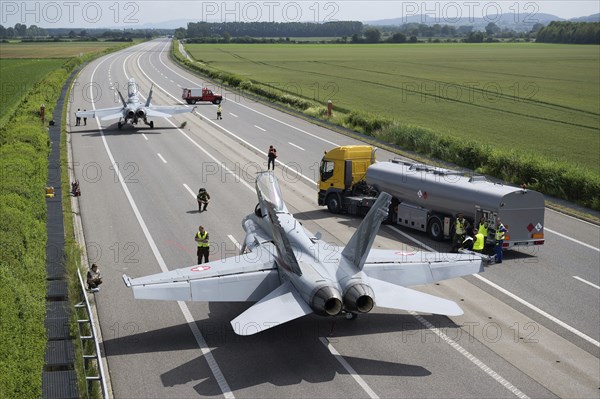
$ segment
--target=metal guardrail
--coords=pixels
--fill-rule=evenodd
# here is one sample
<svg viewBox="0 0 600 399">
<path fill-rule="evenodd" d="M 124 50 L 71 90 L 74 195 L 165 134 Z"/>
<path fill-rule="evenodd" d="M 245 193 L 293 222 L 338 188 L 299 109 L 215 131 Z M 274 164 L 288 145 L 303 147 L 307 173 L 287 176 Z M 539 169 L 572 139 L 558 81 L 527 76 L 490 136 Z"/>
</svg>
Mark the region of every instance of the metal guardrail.
<svg viewBox="0 0 600 399">
<path fill-rule="evenodd" d="M 88 392 L 90 391 L 91 383 L 95 381 L 99 381 L 101 385 L 102 395 L 103 398 L 108 399 L 109 397 L 99 343 L 97 338 L 96 325 L 91 309 L 84 283 L 80 270 L 78 268 L 77 272 L 80 283 L 81 291 L 84 300 L 74 306 L 79 309 L 84 308 L 87 315 L 87 319 L 79 319 L 77 320 L 80 339 L 84 363 L 84 371 Z M 94 354 L 90 355 L 86 355 L 84 351 L 83 344 L 84 340 L 93 340 L 94 344 Z M 95 360 L 98 372 L 94 375 L 89 375 L 91 370 L 91 360 Z M 82 335 L 82 325 L 84 325 L 88 324 L 92 335 Z"/>
</svg>

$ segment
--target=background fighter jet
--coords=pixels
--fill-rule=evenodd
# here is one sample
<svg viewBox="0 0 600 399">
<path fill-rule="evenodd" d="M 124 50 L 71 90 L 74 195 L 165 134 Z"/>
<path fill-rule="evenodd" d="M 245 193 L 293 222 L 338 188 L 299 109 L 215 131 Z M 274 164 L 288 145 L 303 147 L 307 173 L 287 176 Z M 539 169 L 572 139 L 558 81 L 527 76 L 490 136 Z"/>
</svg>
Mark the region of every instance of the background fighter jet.
<svg viewBox="0 0 600 399">
<path fill-rule="evenodd" d="M 288 211 L 283 201 L 278 183 L 271 171 L 257 174 L 256 185 L 259 203 L 254 213 L 247 216 L 242 222 L 246 235 L 241 255 L 194 266 L 134 279 L 123 274 L 124 283 L 133 289 L 134 296 L 139 299 L 152 299 L 194 301 L 247 301 L 258 302 L 230 322 L 234 330 L 239 335 L 250 335 L 314 312 L 322 316 L 351 315 L 369 312 L 374 306 L 447 315 L 459 315 L 464 312 L 454 302 L 406 288 L 405 286 L 423 284 L 475 273 L 482 271 L 481 258 L 460 254 L 448 254 L 417 252 L 413 253 L 385 250 L 370 250 L 382 221 L 387 217 L 391 195 L 382 193 L 345 248 L 337 247 L 322 241 L 307 231 Z"/>
<path fill-rule="evenodd" d="M 76 112 L 76 117 L 87 117 L 94 118 L 97 116 L 102 120 L 107 120 L 119 118 L 118 127 L 120 130 L 124 124 L 129 122 L 136 125 L 140 119 L 151 128 L 155 127 L 153 121 L 148 122 L 147 117 L 162 117 L 166 118 L 176 114 L 192 112 L 196 109 L 184 106 L 151 106 L 152 88 L 151 88 L 145 104 L 140 102 L 137 94 L 138 92 L 134 78 L 130 78 L 128 82 L 128 98 L 126 102 L 119 90 L 117 91 L 124 107 L 118 107 L 101 109 L 90 111 L 80 111 Z"/>
</svg>

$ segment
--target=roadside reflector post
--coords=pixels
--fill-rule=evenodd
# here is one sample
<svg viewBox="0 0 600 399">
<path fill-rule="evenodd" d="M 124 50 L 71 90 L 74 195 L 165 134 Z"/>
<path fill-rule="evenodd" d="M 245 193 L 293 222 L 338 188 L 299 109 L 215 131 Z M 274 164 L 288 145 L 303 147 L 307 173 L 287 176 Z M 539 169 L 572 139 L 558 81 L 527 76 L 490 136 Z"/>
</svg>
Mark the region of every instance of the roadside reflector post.
<svg viewBox="0 0 600 399">
<path fill-rule="evenodd" d="M 332 101 L 330 100 L 328 100 L 327 107 L 327 116 L 330 117 L 332 116 Z"/>
<path fill-rule="evenodd" d="M 42 104 L 40 106 L 40 114 L 41 122 L 44 123 L 45 119 L 45 106 L 46 105 Z"/>
</svg>

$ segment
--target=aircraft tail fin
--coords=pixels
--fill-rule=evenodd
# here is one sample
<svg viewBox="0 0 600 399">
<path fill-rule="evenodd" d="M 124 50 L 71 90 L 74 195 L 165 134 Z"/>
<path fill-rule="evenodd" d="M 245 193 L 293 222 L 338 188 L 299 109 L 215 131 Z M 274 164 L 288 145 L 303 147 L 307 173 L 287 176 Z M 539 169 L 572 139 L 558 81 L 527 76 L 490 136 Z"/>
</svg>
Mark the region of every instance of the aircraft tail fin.
<svg viewBox="0 0 600 399">
<path fill-rule="evenodd" d="M 145 107 L 149 107 L 150 105 L 153 92 L 153 85 L 152 83 L 150 91 L 145 104 Z"/>
<path fill-rule="evenodd" d="M 362 221 L 360 225 L 342 252 L 342 255 L 360 270 L 362 270 L 376 235 L 382 222 L 387 218 L 392 197 L 389 193 L 382 192 L 368 213 Z"/>
<path fill-rule="evenodd" d="M 277 251 L 279 265 L 293 272 L 298 275 L 302 275 L 302 271 L 299 265 L 291 244 L 282 223 L 286 225 L 286 228 L 290 228 L 290 223 L 298 223 L 289 213 L 282 198 L 281 190 L 276 177 L 271 171 L 259 173 L 256 180 L 256 187 L 259 198 L 259 203 L 261 207 L 261 212 L 265 212 L 271 223 L 273 243 Z"/>
</svg>

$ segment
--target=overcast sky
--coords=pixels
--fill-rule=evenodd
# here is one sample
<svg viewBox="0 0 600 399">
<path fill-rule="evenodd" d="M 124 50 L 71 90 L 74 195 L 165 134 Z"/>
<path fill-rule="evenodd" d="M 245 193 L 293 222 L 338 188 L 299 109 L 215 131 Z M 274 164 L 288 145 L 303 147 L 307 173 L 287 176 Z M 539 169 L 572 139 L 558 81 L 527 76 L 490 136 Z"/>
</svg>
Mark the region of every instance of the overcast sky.
<svg viewBox="0 0 600 399">
<path fill-rule="evenodd" d="M 43 1 L 1 0 L 0 5 L 0 23 L 6 27 L 19 23 L 47 28 L 70 27 L 74 28 L 139 27 L 145 24 L 176 20 L 184 20 L 218 22 L 263 22 L 267 21 L 286 22 L 322 22 L 338 20 L 348 20 L 369 21 L 425 14 L 439 22 L 460 20 L 467 22 L 471 18 L 489 18 L 492 23 L 497 14 L 519 13 L 525 14 L 529 21 L 534 20 L 537 13 L 553 14 L 566 19 L 600 13 L 600 0 L 585 1 L 557 0 L 533 1 L 508 0 L 482 1 L 473 0 L 407 1 L 378 1 L 356 0 L 326 1 L 157 1 L 150 0 L 132 1 L 101 0 L 91 1 Z"/>
</svg>

